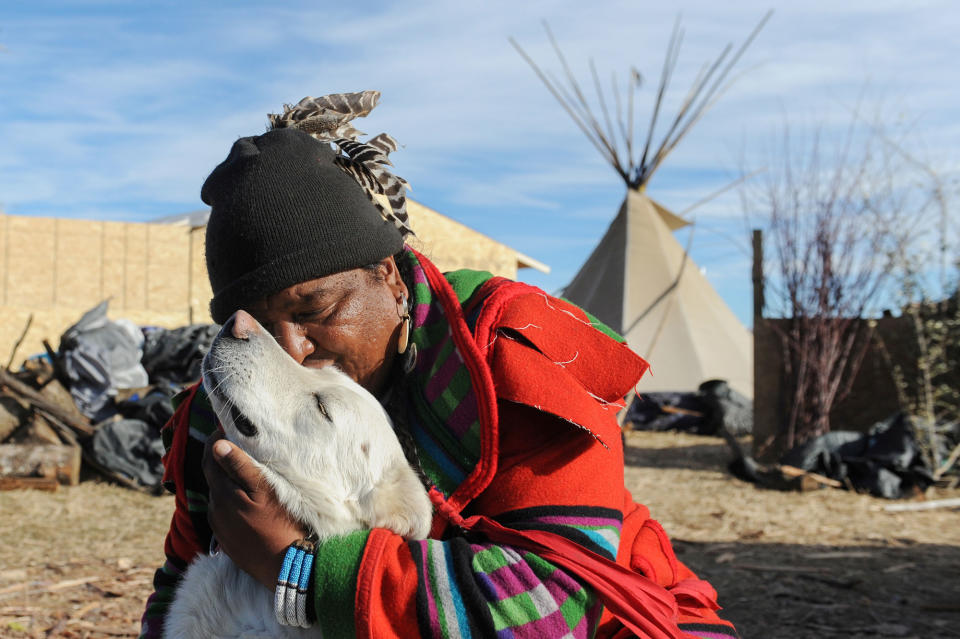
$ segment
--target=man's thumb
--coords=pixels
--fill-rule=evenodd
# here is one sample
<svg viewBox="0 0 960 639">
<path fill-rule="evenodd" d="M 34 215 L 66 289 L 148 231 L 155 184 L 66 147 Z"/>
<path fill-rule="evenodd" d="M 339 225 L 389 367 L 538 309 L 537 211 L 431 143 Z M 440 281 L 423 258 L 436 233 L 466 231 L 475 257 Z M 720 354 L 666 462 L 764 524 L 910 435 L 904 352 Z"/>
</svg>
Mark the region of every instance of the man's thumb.
<svg viewBox="0 0 960 639">
<path fill-rule="evenodd" d="M 230 454 L 232 447 L 228 441 L 224 439 L 218 439 L 213 445 L 213 451 L 218 462 L 222 461 Z"/>
<path fill-rule="evenodd" d="M 241 453 L 232 443 L 225 439 L 220 439 L 213 443 L 212 451 L 214 458 L 220 466 L 231 479 L 247 490 L 253 482 L 254 484 L 256 478 L 248 476 L 251 472 L 246 456 Z"/>
</svg>

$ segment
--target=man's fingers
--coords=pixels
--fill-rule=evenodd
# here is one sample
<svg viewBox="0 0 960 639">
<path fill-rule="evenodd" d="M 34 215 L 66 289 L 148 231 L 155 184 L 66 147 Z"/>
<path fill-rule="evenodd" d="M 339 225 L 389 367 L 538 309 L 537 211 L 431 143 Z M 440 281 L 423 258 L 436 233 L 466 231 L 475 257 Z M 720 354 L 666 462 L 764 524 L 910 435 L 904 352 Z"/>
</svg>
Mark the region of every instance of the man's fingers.
<svg viewBox="0 0 960 639">
<path fill-rule="evenodd" d="M 212 448 L 214 443 L 219 440 L 225 438 L 224 432 L 219 428 L 208 436 L 205 442 L 202 460 L 202 464 L 206 470 L 211 464 L 216 465 L 216 464 L 213 460 Z"/>
<path fill-rule="evenodd" d="M 211 444 L 211 453 L 213 457 L 229 478 L 247 493 L 253 493 L 260 480 L 260 472 L 246 453 L 225 439 L 220 438 Z"/>
</svg>

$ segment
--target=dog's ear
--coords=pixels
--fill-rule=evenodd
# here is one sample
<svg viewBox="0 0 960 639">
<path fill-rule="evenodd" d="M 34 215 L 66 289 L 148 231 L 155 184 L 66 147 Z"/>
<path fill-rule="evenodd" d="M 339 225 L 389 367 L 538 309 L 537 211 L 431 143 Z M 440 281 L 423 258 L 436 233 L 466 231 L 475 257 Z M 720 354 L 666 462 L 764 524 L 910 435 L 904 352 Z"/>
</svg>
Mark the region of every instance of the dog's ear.
<svg viewBox="0 0 960 639">
<path fill-rule="evenodd" d="M 385 471 L 373 492 L 371 526 L 390 529 L 408 539 L 424 539 L 429 533 L 432 520 L 432 506 L 424 488 L 416 475 L 406 462 L 402 459 L 395 462 Z"/>
</svg>

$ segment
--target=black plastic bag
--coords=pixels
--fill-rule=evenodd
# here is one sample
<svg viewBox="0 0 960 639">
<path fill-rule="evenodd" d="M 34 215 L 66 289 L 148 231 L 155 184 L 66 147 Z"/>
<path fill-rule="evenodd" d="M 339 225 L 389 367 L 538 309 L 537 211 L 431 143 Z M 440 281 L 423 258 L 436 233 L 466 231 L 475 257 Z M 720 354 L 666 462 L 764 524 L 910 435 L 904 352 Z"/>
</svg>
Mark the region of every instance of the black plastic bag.
<svg viewBox="0 0 960 639">
<path fill-rule="evenodd" d="M 781 459 L 781 463 L 824 475 L 839 481 L 849 480 L 855 490 L 890 499 L 896 499 L 908 496 L 914 491 L 923 491 L 934 482 L 930 470 L 925 463 L 915 440 L 909 416 L 899 413 L 884 421 L 876 424 L 866 433 L 847 431 L 833 431 L 808 442 L 787 452 Z"/>
<path fill-rule="evenodd" d="M 162 480 L 163 470 L 162 458 L 164 450 L 158 430 L 145 422 L 133 419 L 124 419 L 104 423 L 97 429 L 88 445 L 88 452 L 97 464 L 127 477 L 142 486 L 151 488 L 156 490 Z"/>
</svg>

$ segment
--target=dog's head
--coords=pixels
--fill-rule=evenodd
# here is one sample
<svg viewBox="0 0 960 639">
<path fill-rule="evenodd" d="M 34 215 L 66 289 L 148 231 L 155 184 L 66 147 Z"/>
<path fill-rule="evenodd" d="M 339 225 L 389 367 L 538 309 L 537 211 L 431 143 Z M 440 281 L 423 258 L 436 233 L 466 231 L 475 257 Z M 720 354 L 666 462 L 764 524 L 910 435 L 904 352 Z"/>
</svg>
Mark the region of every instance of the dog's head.
<svg viewBox="0 0 960 639">
<path fill-rule="evenodd" d="M 368 527 L 384 527 L 408 537 L 423 538 L 428 533 L 432 509 L 422 485 L 405 459 L 389 419 L 379 402 L 366 390 L 333 366 L 315 370 L 298 365 L 253 318 L 239 310 L 223 327 L 202 363 L 203 383 L 228 438 L 247 452 L 261 466 L 264 476 L 291 514 L 323 537 Z"/>
</svg>

